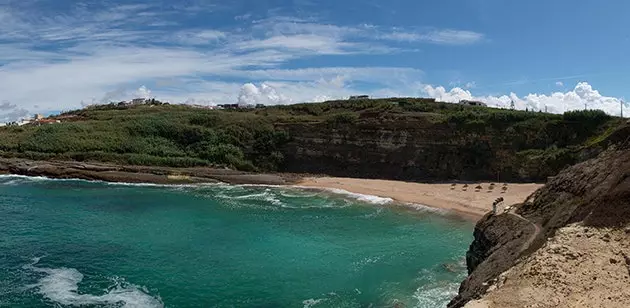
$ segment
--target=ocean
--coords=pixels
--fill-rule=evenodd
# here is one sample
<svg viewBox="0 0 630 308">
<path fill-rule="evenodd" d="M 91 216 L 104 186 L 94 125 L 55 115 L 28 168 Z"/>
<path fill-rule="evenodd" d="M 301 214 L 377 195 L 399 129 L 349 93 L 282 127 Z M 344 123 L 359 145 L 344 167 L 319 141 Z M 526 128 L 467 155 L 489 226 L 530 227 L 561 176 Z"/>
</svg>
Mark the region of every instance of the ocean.
<svg viewBox="0 0 630 308">
<path fill-rule="evenodd" d="M 421 206 L 397 206 L 388 199 L 336 191 L 321 191 L 303 188 L 222 185 L 195 185 L 167 186 L 144 184 L 123 184 L 2 175 L 0 179 L 0 307 L 334 307 L 443 307 L 456 294 L 459 282 L 467 276 L 463 258 L 472 237 L 473 224 Z"/>
</svg>

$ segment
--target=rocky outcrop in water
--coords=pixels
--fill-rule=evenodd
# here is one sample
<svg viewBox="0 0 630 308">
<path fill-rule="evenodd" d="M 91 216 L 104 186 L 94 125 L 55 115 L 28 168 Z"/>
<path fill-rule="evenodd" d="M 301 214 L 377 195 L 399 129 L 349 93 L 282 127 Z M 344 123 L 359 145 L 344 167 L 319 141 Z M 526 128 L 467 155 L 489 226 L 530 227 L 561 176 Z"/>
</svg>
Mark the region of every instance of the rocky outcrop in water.
<svg viewBox="0 0 630 308">
<path fill-rule="evenodd" d="M 131 166 L 101 163 L 90 163 L 67 161 L 35 161 L 23 159 L 16 159 L 0 158 L 0 173 L 6 173 L 30 176 L 43 176 L 52 178 L 96 180 L 112 182 L 171 184 L 210 183 L 223 182 L 233 184 L 252 184 L 285 185 L 295 181 L 299 178 L 293 175 L 259 174 L 245 172 L 226 169 L 204 168 L 180 168 L 137 166 Z"/>
<path fill-rule="evenodd" d="M 467 254 L 467 264 L 470 276 L 461 284 L 459 293 L 451 302 L 448 307 L 462 307 L 471 300 L 481 298 L 490 287 L 494 285 L 501 274 L 546 244 L 548 238 L 552 238 L 560 228 L 577 223 L 588 228 L 616 230 L 626 228 L 630 222 L 630 126 L 623 126 L 616 131 L 606 140 L 611 144 L 610 148 L 595 158 L 568 168 L 556 176 L 546 185 L 537 191 L 522 204 L 516 206 L 515 214 L 487 215 L 477 223 L 474 233 L 474 239 Z M 630 241 L 630 236 L 620 237 L 620 241 Z M 546 271 L 555 271 L 552 267 Z"/>
</svg>

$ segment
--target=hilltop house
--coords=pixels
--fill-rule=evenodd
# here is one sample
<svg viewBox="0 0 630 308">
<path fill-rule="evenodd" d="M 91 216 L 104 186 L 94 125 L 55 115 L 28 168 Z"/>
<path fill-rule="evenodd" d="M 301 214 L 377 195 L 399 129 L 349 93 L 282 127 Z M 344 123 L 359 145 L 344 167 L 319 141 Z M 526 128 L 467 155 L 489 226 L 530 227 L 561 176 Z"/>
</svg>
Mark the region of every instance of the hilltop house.
<svg viewBox="0 0 630 308">
<path fill-rule="evenodd" d="M 349 100 L 357 100 L 368 99 L 370 98 L 369 95 L 360 95 L 356 96 L 351 96 L 350 95 Z"/>
<path fill-rule="evenodd" d="M 146 100 L 145 98 L 134 98 L 136 99 L 132 99 L 131 104 L 132 105 L 138 105 L 143 104 L 147 101 Z"/>
<path fill-rule="evenodd" d="M 486 107 L 488 106 L 484 103 L 479 101 L 463 100 L 461 100 L 460 99 L 459 104 L 471 106 L 481 106 Z"/>
</svg>

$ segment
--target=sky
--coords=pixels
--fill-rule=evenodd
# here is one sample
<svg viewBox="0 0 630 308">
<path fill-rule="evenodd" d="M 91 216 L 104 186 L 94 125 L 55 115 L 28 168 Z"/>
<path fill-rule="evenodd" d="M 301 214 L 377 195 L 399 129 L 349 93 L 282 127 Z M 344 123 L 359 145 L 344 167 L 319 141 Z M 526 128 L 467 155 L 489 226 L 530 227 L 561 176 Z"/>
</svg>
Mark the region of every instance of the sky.
<svg viewBox="0 0 630 308">
<path fill-rule="evenodd" d="M 150 97 L 169 102 L 210 105 L 224 103 L 283 104 L 321 101 L 365 94 L 374 97 L 431 97 L 451 102 L 467 99 L 481 100 L 492 106 L 508 107 L 513 100 L 517 109 L 544 110 L 557 113 L 577 109 L 600 109 L 619 116 L 622 98 L 630 96 L 630 27 L 626 24 L 630 1 L 546 0 L 517 1 L 489 0 L 418 1 L 414 0 L 232 0 L 135 1 L 127 0 L 75 1 L 63 0 L 0 0 L 0 122 L 14 120 L 37 113 L 45 114 L 138 97 Z M 630 106 L 625 106 L 624 116 L 630 115 Z"/>
</svg>

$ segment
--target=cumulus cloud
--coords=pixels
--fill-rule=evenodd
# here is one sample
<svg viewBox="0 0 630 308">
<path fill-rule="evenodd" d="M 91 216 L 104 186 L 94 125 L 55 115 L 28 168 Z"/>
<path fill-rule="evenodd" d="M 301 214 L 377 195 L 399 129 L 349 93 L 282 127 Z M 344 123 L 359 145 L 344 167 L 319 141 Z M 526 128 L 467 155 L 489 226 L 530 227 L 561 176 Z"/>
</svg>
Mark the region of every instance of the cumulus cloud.
<svg viewBox="0 0 630 308">
<path fill-rule="evenodd" d="M 31 113 L 29 111 L 5 100 L 0 103 L 0 123 L 3 123 L 15 121 L 28 117 Z"/>
<path fill-rule="evenodd" d="M 563 87 L 564 85 L 565 84 L 561 81 L 558 81 L 554 84 L 559 87 Z"/>
<path fill-rule="evenodd" d="M 0 111 L 12 110 L 13 109 L 17 107 L 17 105 L 13 104 L 12 104 L 8 101 L 2 101 L 4 102 L 0 103 Z"/>
<path fill-rule="evenodd" d="M 603 96 L 589 84 L 586 82 L 579 82 L 573 90 L 565 92 L 555 92 L 548 95 L 532 93 L 520 98 L 514 92 L 508 95 L 494 96 L 474 96 L 470 91 L 457 87 L 447 90 L 441 86 L 424 85 L 422 91 L 429 96 L 441 101 L 452 102 L 458 102 L 461 100 L 477 100 L 485 102 L 490 106 L 504 108 L 509 108 L 513 100 L 516 109 L 543 110 L 547 107 L 548 112 L 557 113 L 573 110 L 581 110 L 585 108 L 602 110 L 607 113 L 613 115 L 620 115 L 621 107 L 621 101 L 619 98 Z M 630 114 L 630 110 L 628 106 L 624 106 L 624 115 Z"/>
<path fill-rule="evenodd" d="M 86 105 L 131 99 L 137 97 L 155 97 L 173 102 L 206 102 L 227 103 L 243 100 L 277 103 L 315 101 L 345 97 L 356 94 L 395 93 L 413 93 L 417 88 L 415 82 L 421 79 L 422 72 L 417 69 L 398 67 L 370 67 L 362 64 L 376 62 L 367 60 L 357 67 L 335 67 L 340 62 L 310 61 L 322 56 L 376 55 L 384 56 L 396 53 L 412 45 L 429 43 L 450 44 L 472 43 L 484 35 L 466 31 L 410 28 L 392 28 L 388 26 L 351 24 L 335 25 L 317 18 L 275 17 L 259 20 L 253 19 L 263 15 L 253 12 L 238 16 L 234 25 L 217 27 L 202 23 L 191 26 L 185 23 L 193 13 L 205 18 L 225 17 L 217 5 L 198 0 L 186 1 L 186 5 L 176 5 L 164 0 L 143 4 L 126 4 L 121 1 L 100 2 L 89 1 L 79 5 L 60 8 L 53 18 L 47 10 L 56 0 L 39 0 L 26 5 L 0 4 L 0 67 L 0 98 L 16 103 L 21 107 L 10 111 L 23 110 L 45 113 L 75 108 Z M 295 69 L 295 62 L 316 63 L 311 67 Z M 257 92 L 250 87 L 241 90 L 245 82 L 255 83 Z M 142 84 L 150 85 L 152 89 L 136 88 Z M 362 86 L 370 89 L 355 89 Z"/>
<path fill-rule="evenodd" d="M 135 98 L 139 98 L 150 99 L 151 97 L 151 90 L 150 90 L 143 85 L 139 88 L 133 93 Z"/>
<path fill-rule="evenodd" d="M 272 86 L 266 83 L 262 83 L 259 87 L 251 83 L 247 83 L 242 86 L 238 98 L 238 104 L 263 104 L 268 105 L 287 104 L 292 103 L 292 100 L 278 93 L 276 89 Z"/>
</svg>

